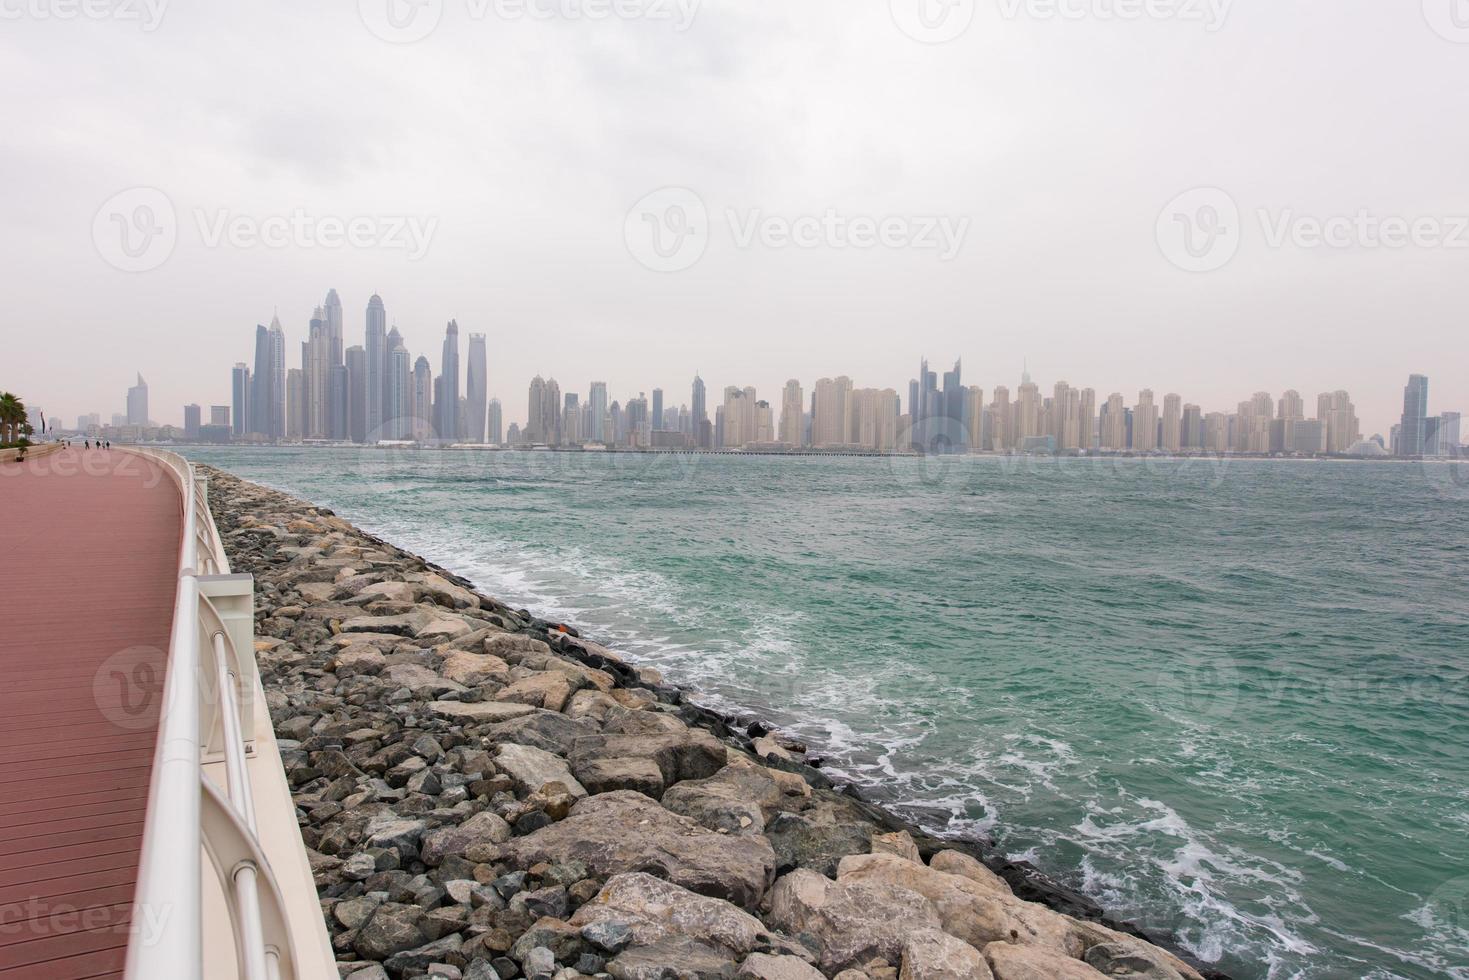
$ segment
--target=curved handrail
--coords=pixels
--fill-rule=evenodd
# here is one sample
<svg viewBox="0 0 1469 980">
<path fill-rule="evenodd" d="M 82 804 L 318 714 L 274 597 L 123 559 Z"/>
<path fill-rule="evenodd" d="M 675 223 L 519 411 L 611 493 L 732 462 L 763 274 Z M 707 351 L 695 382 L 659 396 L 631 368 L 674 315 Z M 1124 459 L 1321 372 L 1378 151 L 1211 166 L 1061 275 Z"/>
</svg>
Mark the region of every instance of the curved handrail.
<svg viewBox="0 0 1469 980">
<path fill-rule="evenodd" d="M 207 505 L 207 486 L 188 461 L 170 452 L 138 448 L 128 450 L 155 462 L 173 478 L 181 495 L 182 523 L 178 585 L 134 909 L 134 922 L 147 922 L 153 931 L 145 939 L 136 926 L 127 952 L 126 980 L 197 980 L 203 976 L 203 921 L 202 852 L 207 852 L 219 873 L 237 949 L 238 975 L 246 980 L 296 980 L 301 974 L 278 885 L 256 831 L 241 705 L 251 703 L 255 681 L 253 651 L 240 650 L 210 599 L 200 589 L 200 575 L 229 575 L 229 564 Z M 212 736 L 216 732 L 223 747 L 230 791 L 227 796 L 214 787 L 201 768 Z M 203 663 L 202 647 L 211 649 L 210 663 Z"/>
</svg>

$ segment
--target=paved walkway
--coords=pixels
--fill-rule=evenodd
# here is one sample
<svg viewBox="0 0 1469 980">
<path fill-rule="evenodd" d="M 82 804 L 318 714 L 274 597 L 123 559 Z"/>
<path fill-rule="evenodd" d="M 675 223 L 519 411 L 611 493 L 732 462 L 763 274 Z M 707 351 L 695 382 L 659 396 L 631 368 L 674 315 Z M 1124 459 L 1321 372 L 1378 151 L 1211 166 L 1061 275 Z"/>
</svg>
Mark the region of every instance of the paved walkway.
<svg viewBox="0 0 1469 980">
<path fill-rule="evenodd" d="M 24 464 L 0 463 L 0 980 L 68 980 L 121 976 L 126 952 L 166 654 L 172 621 L 182 520 L 177 487 L 158 464 L 118 451 L 68 449 Z"/>
</svg>

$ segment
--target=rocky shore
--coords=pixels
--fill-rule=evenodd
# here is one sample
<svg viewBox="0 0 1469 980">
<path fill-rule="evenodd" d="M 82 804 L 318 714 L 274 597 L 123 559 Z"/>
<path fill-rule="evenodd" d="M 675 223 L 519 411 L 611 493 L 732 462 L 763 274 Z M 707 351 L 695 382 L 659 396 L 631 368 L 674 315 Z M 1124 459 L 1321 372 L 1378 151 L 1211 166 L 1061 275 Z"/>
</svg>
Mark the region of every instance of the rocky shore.
<svg viewBox="0 0 1469 980">
<path fill-rule="evenodd" d="M 1095 980 L 1100 977 L 1196 980 L 1216 977 L 1105 917 L 1098 908 L 1023 864 L 1005 863 L 977 844 L 935 838 L 831 783 L 798 743 L 758 723 L 719 716 L 688 702 L 680 691 L 564 624 L 549 623 L 476 592 L 469 582 L 353 527 L 325 510 L 209 468 L 211 507 L 234 570 L 256 576 L 256 657 L 341 977 L 352 980 L 570 978 L 770 980 Z"/>
</svg>

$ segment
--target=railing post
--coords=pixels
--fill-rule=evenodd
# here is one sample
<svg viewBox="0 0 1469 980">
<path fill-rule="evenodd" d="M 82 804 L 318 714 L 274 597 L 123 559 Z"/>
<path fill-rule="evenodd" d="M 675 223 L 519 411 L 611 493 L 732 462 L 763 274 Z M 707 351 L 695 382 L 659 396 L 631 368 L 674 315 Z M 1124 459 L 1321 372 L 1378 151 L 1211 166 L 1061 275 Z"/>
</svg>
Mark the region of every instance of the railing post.
<svg viewBox="0 0 1469 980">
<path fill-rule="evenodd" d="M 241 731 L 247 751 L 253 751 L 255 714 L 254 701 L 257 673 L 254 651 L 253 575 L 241 573 L 224 575 L 202 575 L 197 577 L 200 596 L 211 604 L 227 634 L 236 659 L 237 689 Z M 199 733 L 210 756 L 222 752 L 225 746 L 218 740 L 219 730 L 211 718 L 200 720 L 209 726 Z M 225 693 L 214 689 L 212 670 L 207 670 L 201 680 L 206 690 L 213 692 L 216 718 Z M 201 650 L 212 650 L 212 638 L 206 633 L 210 628 L 205 616 L 200 618 Z"/>
</svg>

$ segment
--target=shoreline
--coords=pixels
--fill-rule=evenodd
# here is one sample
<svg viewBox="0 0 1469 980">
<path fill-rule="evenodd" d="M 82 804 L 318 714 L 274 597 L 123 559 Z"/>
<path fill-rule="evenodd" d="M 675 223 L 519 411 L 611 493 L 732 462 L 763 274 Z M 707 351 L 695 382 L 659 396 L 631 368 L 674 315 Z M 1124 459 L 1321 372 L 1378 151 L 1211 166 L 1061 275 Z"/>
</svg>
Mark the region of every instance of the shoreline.
<svg viewBox="0 0 1469 980">
<path fill-rule="evenodd" d="M 359 907 L 343 919 L 336 906 L 370 901 L 380 890 L 363 886 L 404 865 L 434 875 L 436 863 L 420 861 L 419 847 L 435 836 L 464 836 L 464 829 L 499 809 L 506 834 L 485 820 L 492 843 L 463 844 L 453 882 L 478 881 L 527 857 L 515 842 L 526 843 L 577 820 L 577 804 L 641 794 L 654 802 L 658 818 L 667 814 L 668 798 L 678 795 L 671 809 L 724 836 L 724 841 L 770 840 L 776 860 L 762 883 L 734 889 L 696 874 L 696 894 L 719 896 L 774 920 L 771 951 L 723 947 L 723 953 L 745 953 L 741 976 L 765 976 L 750 969 L 751 957 L 816 962 L 826 972 L 769 976 L 837 976 L 832 967 L 844 964 L 843 980 L 889 980 L 883 970 L 921 961 L 928 955 L 894 939 L 871 963 L 842 960 L 843 936 L 799 935 L 806 941 L 792 945 L 797 915 L 781 907 L 783 884 L 799 874 L 835 876 L 838 887 L 870 870 L 855 858 L 897 855 L 915 867 L 878 867 L 872 879 L 920 886 L 918 892 L 977 881 L 997 893 L 991 898 L 1014 921 L 1027 926 L 1028 938 L 1015 929 L 992 936 L 970 923 L 943 922 L 943 932 L 970 941 L 960 957 L 978 950 L 1003 980 L 1009 949 L 990 950 L 1000 939 L 1029 955 L 1053 955 L 1059 949 L 1086 974 L 1229 979 L 1200 963 L 1168 936 L 1110 918 L 1098 905 L 1027 863 L 1007 861 L 986 839 L 942 837 L 868 800 L 854 783 L 836 784 L 816 765 L 809 765 L 806 745 L 796 744 L 751 713 L 727 714 L 696 703 L 697 693 L 664 682 L 658 671 L 640 667 L 584 636 L 573 624 L 551 624 L 478 592 L 469 580 L 337 518 L 331 511 L 210 466 L 211 503 L 236 570 L 257 575 L 257 654 L 337 953 L 367 968 L 371 951 L 358 945 L 378 916 Z M 371 822 L 333 837 L 331 824 L 351 810 L 386 801 L 407 806 L 406 816 L 429 815 L 417 838 L 386 859 L 374 855 L 370 875 L 342 877 L 342 866 L 354 860 L 366 872 L 364 856 L 371 847 L 334 866 L 332 854 L 372 829 Z M 556 937 L 547 935 L 540 918 L 526 923 L 518 938 L 484 922 L 438 936 L 431 935 L 458 923 L 451 915 L 415 935 L 432 945 L 445 934 L 461 937 L 456 950 L 474 947 L 506 977 L 519 946 L 532 933 L 555 946 Z M 516 778 L 514 762 L 497 765 L 466 748 L 476 735 L 488 747 L 530 744 L 532 749 L 559 762 L 560 768 L 581 793 L 566 801 L 539 799 L 551 788 Z M 394 773 L 414 758 L 381 768 L 387 795 L 368 788 L 374 782 L 362 744 L 387 752 L 388 737 L 404 729 L 441 742 L 436 759 L 396 780 Z M 720 780 L 739 782 L 748 776 L 778 785 L 777 801 L 729 820 L 739 807 Z M 588 909 L 625 875 L 599 853 L 604 873 L 568 883 L 584 892 L 570 899 Z M 1157 973 L 1098 973 L 1085 966 L 1095 949 L 1104 957 L 1124 951 L 1146 961 L 1151 956 Z M 650 748 L 635 742 L 668 738 L 682 730 L 713 761 L 666 763 L 668 746 Z M 406 948 L 385 955 L 388 976 L 415 975 L 428 963 L 400 961 Z M 367 716 L 377 727 L 355 729 L 344 738 L 322 733 L 343 724 L 342 715 Z M 426 784 L 456 799 L 455 813 L 446 815 L 439 806 L 425 809 L 440 792 L 424 793 Z M 630 966 L 619 971 L 617 954 L 599 957 L 615 976 L 644 977 Z M 480 779 L 456 781 L 459 771 L 432 772 L 457 751 L 453 764 Z M 562 725 L 561 719 L 601 722 L 601 734 L 595 728 L 551 731 Z M 969 877 L 934 872 L 936 856 L 945 869 L 967 860 Z M 579 757 L 620 739 L 620 748 L 599 758 Z M 679 885 L 685 865 L 661 868 L 663 877 Z M 582 966 L 596 965 L 597 955 L 615 953 L 606 946 L 583 954 Z M 471 659 L 490 657 L 501 676 L 484 677 L 484 664 Z M 564 697 L 555 689 L 567 675 L 579 680 Z M 342 704 L 341 689 L 371 688 Z M 689 744 L 674 747 L 673 756 L 698 754 Z M 474 957 L 456 951 L 472 978 Z M 566 901 L 536 911 L 571 912 Z M 421 909 L 424 919 L 440 911 L 436 901 Z M 539 851 L 531 873 L 552 857 Z M 476 911 L 497 902 L 465 902 Z M 395 688 L 385 691 L 376 681 L 385 676 Z M 574 958 L 555 976 L 580 976 L 569 972 Z M 450 826 L 455 818 L 473 813 L 460 827 Z M 332 754 L 326 770 L 315 755 Z M 504 875 L 478 883 L 494 886 Z M 523 834 L 520 821 L 534 814 Z"/>
</svg>

